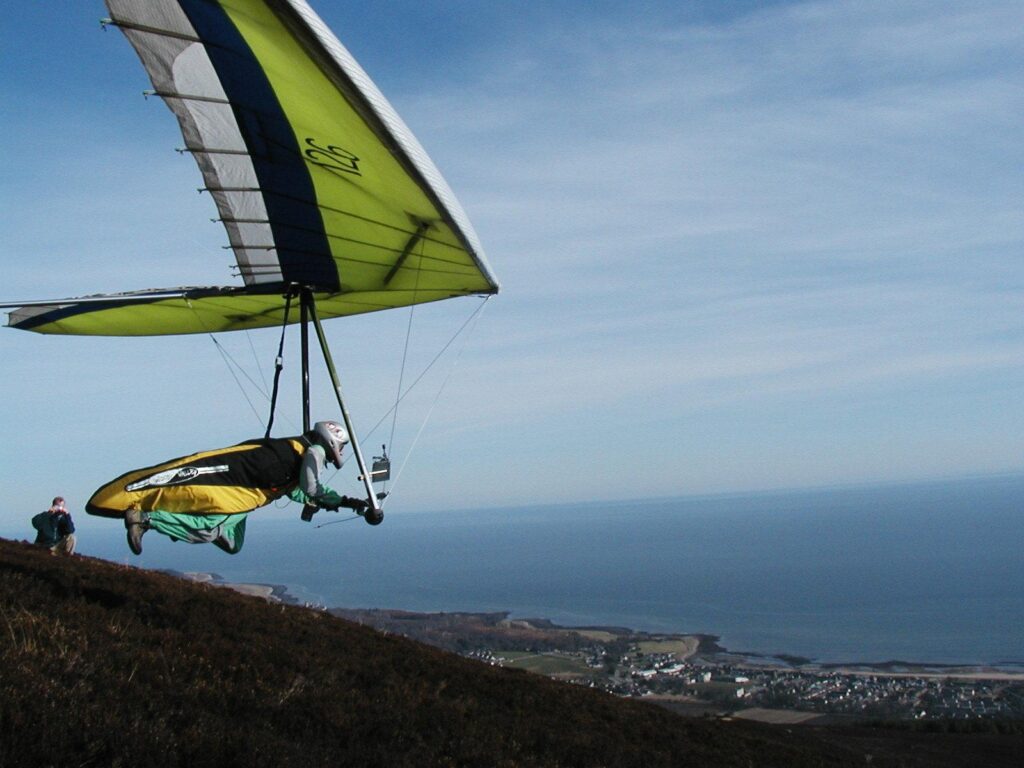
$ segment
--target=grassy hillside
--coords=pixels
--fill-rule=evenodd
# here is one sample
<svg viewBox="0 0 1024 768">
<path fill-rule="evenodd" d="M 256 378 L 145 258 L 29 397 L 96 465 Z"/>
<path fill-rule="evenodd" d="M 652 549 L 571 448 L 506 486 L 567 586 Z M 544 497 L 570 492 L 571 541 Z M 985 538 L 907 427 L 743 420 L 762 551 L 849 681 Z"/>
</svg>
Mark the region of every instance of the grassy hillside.
<svg viewBox="0 0 1024 768">
<path fill-rule="evenodd" d="M 248 766 L 739 766 L 864 765 L 862 749 L 812 731 L 800 732 L 749 723 L 687 719 L 659 708 L 515 671 L 491 667 L 312 610 L 276 604 L 230 591 L 90 558 L 59 558 L 31 545 L 0 540 L 0 765 L 163 766 L 243 765 Z M 872 765 L 918 764 L 879 757 Z"/>
</svg>

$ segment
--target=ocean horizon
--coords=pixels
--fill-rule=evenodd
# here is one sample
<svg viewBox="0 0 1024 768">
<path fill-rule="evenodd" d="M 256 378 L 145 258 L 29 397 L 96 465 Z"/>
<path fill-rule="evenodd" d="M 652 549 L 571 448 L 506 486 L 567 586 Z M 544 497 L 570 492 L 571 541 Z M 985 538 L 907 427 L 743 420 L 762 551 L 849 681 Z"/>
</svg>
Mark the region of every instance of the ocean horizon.
<svg viewBox="0 0 1024 768">
<path fill-rule="evenodd" d="M 919 663 L 1024 666 L 1024 514 L 1024 475 L 956 481 L 656 499 L 633 502 L 590 502 L 434 513 L 388 512 L 379 528 L 323 511 L 312 525 L 298 521 L 298 505 L 257 511 L 250 516 L 245 548 L 231 557 L 212 547 L 174 543 L 153 533 L 146 535 L 142 557 L 129 555 L 120 523 L 77 515 L 81 553 L 148 568 L 213 573 L 226 581 L 282 585 L 298 600 L 327 607 L 486 612 L 506 611 L 517 618 L 543 618 L 565 626 L 620 626 L 643 631 L 715 635 L 730 652 L 798 656 L 822 663 L 878 663 L 894 660 Z"/>
</svg>

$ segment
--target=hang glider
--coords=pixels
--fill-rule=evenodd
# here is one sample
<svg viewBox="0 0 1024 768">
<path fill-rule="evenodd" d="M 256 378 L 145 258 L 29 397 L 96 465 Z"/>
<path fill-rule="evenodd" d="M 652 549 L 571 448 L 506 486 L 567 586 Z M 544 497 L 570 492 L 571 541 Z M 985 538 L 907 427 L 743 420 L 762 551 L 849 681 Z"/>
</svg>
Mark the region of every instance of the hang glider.
<svg viewBox="0 0 1024 768">
<path fill-rule="evenodd" d="M 366 521 L 378 524 L 383 516 L 343 398 L 321 320 L 464 296 L 497 294 L 499 288 L 473 230 L 457 200 L 426 153 L 375 85 L 304 0 L 106 0 L 111 24 L 121 29 L 137 52 L 158 94 L 178 119 L 187 152 L 194 156 L 234 252 L 241 285 L 158 289 L 8 305 L 10 327 L 50 334 L 133 336 L 221 332 L 300 322 L 302 343 L 303 433 L 310 429 L 308 328 L 315 328 L 367 495 Z M 277 386 L 276 377 L 266 437 L 270 437 Z"/>
<path fill-rule="evenodd" d="M 40 333 L 127 336 L 220 332 L 279 325 L 286 320 L 287 297 L 304 292 L 322 319 L 345 316 L 470 295 L 496 294 L 499 288 L 467 216 L 425 151 L 371 80 L 304 0 L 106 0 L 111 23 L 121 29 L 138 53 L 155 90 L 178 119 L 187 151 L 193 155 L 225 228 L 241 280 L 241 285 L 147 290 L 19 305 L 9 313 L 9 326 Z"/>
</svg>

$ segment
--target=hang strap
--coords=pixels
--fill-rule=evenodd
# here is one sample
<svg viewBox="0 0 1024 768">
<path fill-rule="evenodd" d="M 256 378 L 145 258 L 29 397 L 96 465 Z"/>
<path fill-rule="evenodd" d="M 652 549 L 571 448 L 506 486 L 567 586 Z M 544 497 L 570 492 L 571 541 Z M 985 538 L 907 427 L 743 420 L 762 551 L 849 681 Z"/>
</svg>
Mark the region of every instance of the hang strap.
<svg viewBox="0 0 1024 768">
<path fill-rule="evenodd" d="M 286 301 L 282 329 L 278 352 L 275 362 L 275 371 L 271 399 L 269 416 L 265 435 L 265 439 L 269 439 L 273 425 L 279 386 L 280 377 L 283 369 L 283 352 L 292 296 L 291 291 L 285 295 Z"/>
</svg>

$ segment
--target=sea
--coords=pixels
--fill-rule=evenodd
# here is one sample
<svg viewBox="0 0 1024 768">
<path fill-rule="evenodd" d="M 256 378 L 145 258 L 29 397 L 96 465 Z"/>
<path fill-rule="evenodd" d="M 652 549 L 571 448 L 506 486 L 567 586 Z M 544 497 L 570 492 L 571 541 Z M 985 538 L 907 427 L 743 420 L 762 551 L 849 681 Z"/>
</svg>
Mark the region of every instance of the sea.
<svg viewBox="0 0 1024 768">
<path fill-rule="evenodd" d="M 147 568 L 212 573 L 227 581 L 283 585 L 297 601 L 329 607 L 488 612 L 505 611 L 518 618 L 544 618 L 564 626 L 616 626 L 652 632 L 710 634 L 735 653 L 796 656 L 822 663 L 907 663 L 985 665 L 1024 670 L 1024 475 L 881 486 L 409 513 L 388 509 L 380 527 L 323 511 L 312 524 L 300 522 L 297 505 L 251 513 L 244 551 L 231 557 L 211 546 L 174 543 L 154 533 L 147 534 L 141 558 L 129 554 L 118 522 L 91 518 L 79 528 L 80 552 Z"/>
</svg>

